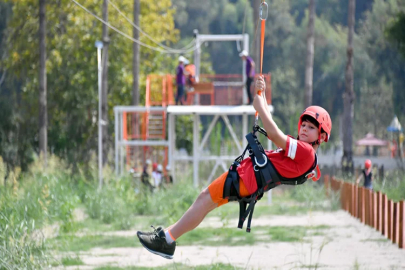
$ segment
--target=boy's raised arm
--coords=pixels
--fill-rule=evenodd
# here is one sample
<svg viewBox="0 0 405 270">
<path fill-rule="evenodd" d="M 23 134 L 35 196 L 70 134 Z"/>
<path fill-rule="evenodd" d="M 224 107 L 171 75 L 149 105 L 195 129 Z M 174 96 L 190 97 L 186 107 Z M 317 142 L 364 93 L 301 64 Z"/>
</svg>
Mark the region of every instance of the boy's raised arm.
<svg viewBox="0 0 405 270">
<path fill-rule="evenodd" d="M 263 124 L 263 126 L 267 133 L 268 137 L 276 146 L 280 147 L 284 150 L 286 150 L 287 140 L 288 137 L 279 129 L 277 125 L 274 121 L 268 109 L 267 103 L 262 96 L 257 94 L 258 91 L 264 91 L 265 87 L 265 83 L 262 75 L 257 80 L 255 84 L 255 88 L 256 94 L 254 98 L 253 105 L 257 112 L 258 112 Z"/>
</svg>

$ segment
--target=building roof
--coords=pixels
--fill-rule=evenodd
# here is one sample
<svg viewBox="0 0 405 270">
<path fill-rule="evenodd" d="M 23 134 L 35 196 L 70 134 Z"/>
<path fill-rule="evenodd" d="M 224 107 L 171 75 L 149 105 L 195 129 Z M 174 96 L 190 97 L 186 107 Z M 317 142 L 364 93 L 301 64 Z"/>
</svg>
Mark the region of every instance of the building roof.
<svg viewBox="0 0 405 270">
<path fill-rule="evenodd" d="M 356 140 L 356 145 L 359 146 L 385 146 L 389 143 L 387 141 L 376 138 L 373 133 L 368 133 L 365 137 L 357 141 Z"/>
</svg>

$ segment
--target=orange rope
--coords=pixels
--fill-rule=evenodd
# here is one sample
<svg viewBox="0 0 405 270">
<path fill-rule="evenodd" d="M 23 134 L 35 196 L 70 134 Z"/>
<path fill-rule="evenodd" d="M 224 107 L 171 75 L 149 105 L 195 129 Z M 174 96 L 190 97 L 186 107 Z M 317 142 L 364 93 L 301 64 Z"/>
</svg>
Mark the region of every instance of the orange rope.
<svg viewBox="0 0 405 270">
<path fill-rule="evenodd" d="M 261 33 L 260 50 L 260 75 L 262 75 L 263 61 L 263 51 L 264 47 L 265 29 L 265 19 L 261 19 Z M 255 117 L 255 124 L 257 124 L 258 118 L 258 113 L 256 110 Z M 263 94 L 261 92 L 263 91 L 258 91 L 258 95 L 259 95 Z M 266 2 L 263 0 L 262 3 Z"/>
</svg>

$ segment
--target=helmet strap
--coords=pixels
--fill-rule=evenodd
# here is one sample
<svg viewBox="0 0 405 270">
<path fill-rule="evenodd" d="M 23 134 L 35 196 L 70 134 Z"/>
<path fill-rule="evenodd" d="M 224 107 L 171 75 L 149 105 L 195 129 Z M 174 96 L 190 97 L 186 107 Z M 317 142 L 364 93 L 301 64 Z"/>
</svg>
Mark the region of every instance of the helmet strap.
<svg viewBox="0 0 405 270">
<path fill-rule="evenodd" d="M 311 146 L 319 145 L 320 145 L 320 144 L 319 140 L 317 140 L 309 144 L 313 145 Z"/>
</svg>

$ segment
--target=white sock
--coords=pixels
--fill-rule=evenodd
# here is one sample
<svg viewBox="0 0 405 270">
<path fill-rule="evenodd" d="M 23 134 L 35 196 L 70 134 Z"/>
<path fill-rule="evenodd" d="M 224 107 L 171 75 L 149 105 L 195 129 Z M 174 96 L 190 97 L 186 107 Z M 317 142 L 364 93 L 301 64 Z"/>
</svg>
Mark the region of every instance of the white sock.
<svg viewBox="0 0 405 270">
<path fill-rule="evenodd" d="M 173 243 L 175 240 L 171 235 L 169 231 L 170 230 L 165 230 L 166 242 L 169 244 Z"/>
</svg>

